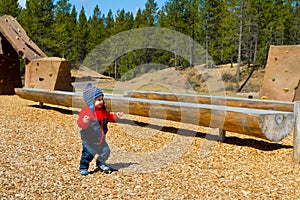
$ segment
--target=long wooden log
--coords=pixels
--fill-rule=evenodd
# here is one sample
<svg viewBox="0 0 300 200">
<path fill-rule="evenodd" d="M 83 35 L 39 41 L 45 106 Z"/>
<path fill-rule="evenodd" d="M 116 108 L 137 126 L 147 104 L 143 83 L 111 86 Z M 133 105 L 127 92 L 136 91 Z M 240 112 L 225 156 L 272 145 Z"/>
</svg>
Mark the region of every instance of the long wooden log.
<svg viewBox="0 0 300 200">
<path fill-rule="evenodd" d="M 137 98 L 141 98 L 157 100 L 164 100 L 171 101 L 186 102 L 204 104 L 220 105 L 236 107 L 251 108 L 282 111 L 293 112 L 294 106 L 292 102 L 269 100 L 248 99 L 236 97 L 216 96 L 203 95 L 193 94 L 182 94 L 163 92 L 141 91 L 128 91 L 123 95 L 127 97 Z"/>
<path fill-rule="evenodd" d="M 294 123 L 294 117 L 293 112 L 278 111 L 257 109 L 226 106 L 201 104 L 184 102 L 176 102 L 160 100 L 154 100 L 137 98 L 133 98 L 111 95 L 105 95 L 105 100 L 107 108 L 111 111 L 123 111 L 124 113 L 142 116 L 169 120 L 186 123 L 209 127 L 219 128 L 225 131 L 229 131 L 257 137 L 277 142 L 283 139 L 292 131 Z M 15 89 L 16 94 L 22 98 L 45 103 L 73 107 L 83 107 L 84 103 L 82 99 L 82 93 L 77 93 L 58 91 L 50 91 L 38 89 L 23 88 L 21 89 Z"/>
<path fill-rule="evenodd" d="M 61 91 L 57 91 L 49 90 L 34 88 L 15 88 L 15 92 L 19 97 L 37 102 L 63 106 L 68 107 L 81 108 L 85 106 L 85 103 L 82 96 L 82 93 L 78 93 Z"/>
</svg>

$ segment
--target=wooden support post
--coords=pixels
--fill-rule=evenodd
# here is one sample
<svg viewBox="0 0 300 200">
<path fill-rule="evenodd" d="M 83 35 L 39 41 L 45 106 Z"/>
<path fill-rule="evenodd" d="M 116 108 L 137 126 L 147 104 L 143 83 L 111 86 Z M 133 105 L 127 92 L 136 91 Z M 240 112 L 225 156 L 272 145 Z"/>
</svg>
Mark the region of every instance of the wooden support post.
<svg viewBox="0 0 300 200">
<path fill-rule="evenodd" d="M 222 129 L 219 129 L 219 141 L 221 142 L 225 142 L 225 139 L 226 131 Z"/>
<path fill-rule="evenodd" d="M 295 103 L 294 110 L 295 121 L 294 130 L 294 134 L 293 151 L 293 161 L 296 163 L 300 163 L 300 101 L 296 101 Z"/>
</svg>

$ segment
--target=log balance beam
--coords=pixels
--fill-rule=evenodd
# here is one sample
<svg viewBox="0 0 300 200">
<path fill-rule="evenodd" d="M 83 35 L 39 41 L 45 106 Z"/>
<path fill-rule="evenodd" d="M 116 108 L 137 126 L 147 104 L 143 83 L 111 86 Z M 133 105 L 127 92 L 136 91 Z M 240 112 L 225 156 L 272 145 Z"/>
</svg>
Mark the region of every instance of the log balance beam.
<svg viewBox="0 0 300 200">
<path fill-rule="evenodd" d="M 127 114 L 169 120 L 202 126 L 206 127 L 219 128 L 220 136 L 221 141 L 225 139 L 225 132 L 228 131 L 256 137 L 268 140 L 274 142 L 279 142 L 291 133 L 294 127 L 294 148 L 293 161 L 300 163 L 300 141 L 299 102 L 294 103 L 279 101 L 273 101 L 248 99 L 199 95 L 191 95 L 167 93 L 141 92 L 127 92 L 124 96 L 118 95 L 111 95 L 105 94 L 105 102 L 108 110 L 113 112 L 116 111 L 121 111 Z M 62 91 L 51 91 L 42 89 L 26 88 L 15 88 L 15 92 L 19 97 L 37 102 L 77 108 L 82 108 L 85 104 L 81 93 L 68 92 Z"/>
</svg>

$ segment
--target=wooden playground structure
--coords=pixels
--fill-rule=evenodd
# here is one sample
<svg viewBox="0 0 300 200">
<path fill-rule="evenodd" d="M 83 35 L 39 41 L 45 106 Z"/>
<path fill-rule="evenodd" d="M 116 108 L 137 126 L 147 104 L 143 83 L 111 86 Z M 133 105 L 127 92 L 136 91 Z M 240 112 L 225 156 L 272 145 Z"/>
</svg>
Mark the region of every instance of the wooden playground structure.
<svg viewBox="0 0 300 200">
<path fill-rule="evenodd" d="M 296 163 L 300 163 L 300 89 L 299 85 L 300 77 L 300 45 L 292 46 L 271 47 L 268 59 L 263 86 L 260 93 L 261 100 L 220 96 L 194 95 L 137 91 L 129 91 L 123 95 L 112 95 L 106 94 L 106 104 L 109 111 L 122 111 L 129 114 L 174 121 L 219 129 L 219 140 L 224 142 L 226 131 L 229 131 L 264 139 L 274 142 L 278 142 L 285 138 L 294 130 L 294 142 L 293 159 Z M 25 32 L 11 16 L 2 16 L 0 20 L 0 56 L 4 61 L 0 63 L 0 94 L 10 94 L 12 89 L 19 97 L 37 102 L 41 105 L 45 103 L 78 108 L 85 106 L 81 93 L 72 92 L 70 69 L 70 64 L 65 60 L 58 58 L 48 58 L 27 36 Z M 26 59 L 25 87 L 20 89 L 20 73 L 15 73 L 19 66 L 19 61 L 6 65 L 6 60 L 17 60 L 20 54 Z M 11 88 L 6 87 L 17 77 L 18 82 Z M 10 46 L 10 52 L 5 51 L 4 46 Z M 7 74 L 9 78 L 4 78 Z"/>
<path fill-rule="evenodd" d="M 49 57 L 27 36 L 26 32 L 18 22 L 16 19 L 9 15 L 0 16 L 0 94 L 14 94 L 14 88 L 22 87 L 20 68 L 20 62 L 19 58 L 23 59 L 25 63 L 25 87 L 40 88 L 56 90 L 70 91 L 74 90 L 71 84 L 71 79 L 70 70 L 71 66 L 69 62 L 63 59 L 55 57 Z"/>
</svg>

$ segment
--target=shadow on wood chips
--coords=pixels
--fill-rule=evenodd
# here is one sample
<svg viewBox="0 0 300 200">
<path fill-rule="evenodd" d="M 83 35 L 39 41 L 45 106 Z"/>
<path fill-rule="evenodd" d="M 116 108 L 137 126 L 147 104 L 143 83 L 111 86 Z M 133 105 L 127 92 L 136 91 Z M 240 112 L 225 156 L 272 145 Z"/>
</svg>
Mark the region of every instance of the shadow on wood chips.
<svg viewBox="0 0 300 200">
<path fill-rule="evenodd" d="M 213 141 L 218 141 L 219 139 L 218 135 L 214 135 L 206 133 L 200 132 L 196 132 L 191 130 L 183 129 L 178 130 L 180 129 L 174 127 L 166 126 L 161 126 L 153 124 L 131 120 L 125 119 L 119 119 L 118 123 L 128 124 L 143 127 L 147 126 L 149 128 L 162 131 L 181 135 L 187 137 L 197 137 L 202 138 Z M 224 143 L 239 146 L 246 146 L 254 148 L 265 151 L 271 151 L 280 149 L 285 148 L 293 148 L 293 146 L 289 145 L 285 145 L 277 143 L 268 142 L 268 141 L 257 140 L 249 138 L 240 138 L 232 136 L 227 136 L 225 142 L 222 143 Z"/>
<path fill-rule="evenodd" d="M 183 129 L 179 129 L 174 127 L 166 126 L 161 126 L 133 120 L 123 119 L 118 119 L 118 123 L 127 124 L 134 126 L 144 127 L 146 126 L 149 128 L 162 131 L 180 135 L 187 137 L 197 137 L 212 141 L 218 141 L 219 139 L 218 135 L 214 135 L 206 133 L 200 132 L 196 132 L 191 130 Z M 293 148 L 293 146 L 289 145 L 285 145 L 277 143 L 268 142 L 268 141 L 259 140 L 248 138 L 241 138 L 233 136 L 227 136 L 225 141 L 223 143 L 239 146 L 246 146 L 265 151 L 271 151 L 286 148 L 286 149 Z M 61 113 L 70 115 L 74 114 L 78 114 L 78 111 L 74 111 L 61 108 L 53 107 L 46 105 L 45 104 L 42 108 L 38 105 L 30 105 L 30 107 L 39 108 L 49 110 L 53 110 Z"/>
<path fill-rule="evenodd" d="M 41 107 L 38 105 L 29 105 L 29 107 L 40 108 L 40 109 L 51 110 L 59 112 L 63 114 L 71 115 L 75 114 L 79 114 L 79 112 L 74 110 L 68 110 L 63 108 L 53 107 L 52 106 L 44 105 Z"/>
</svg>

